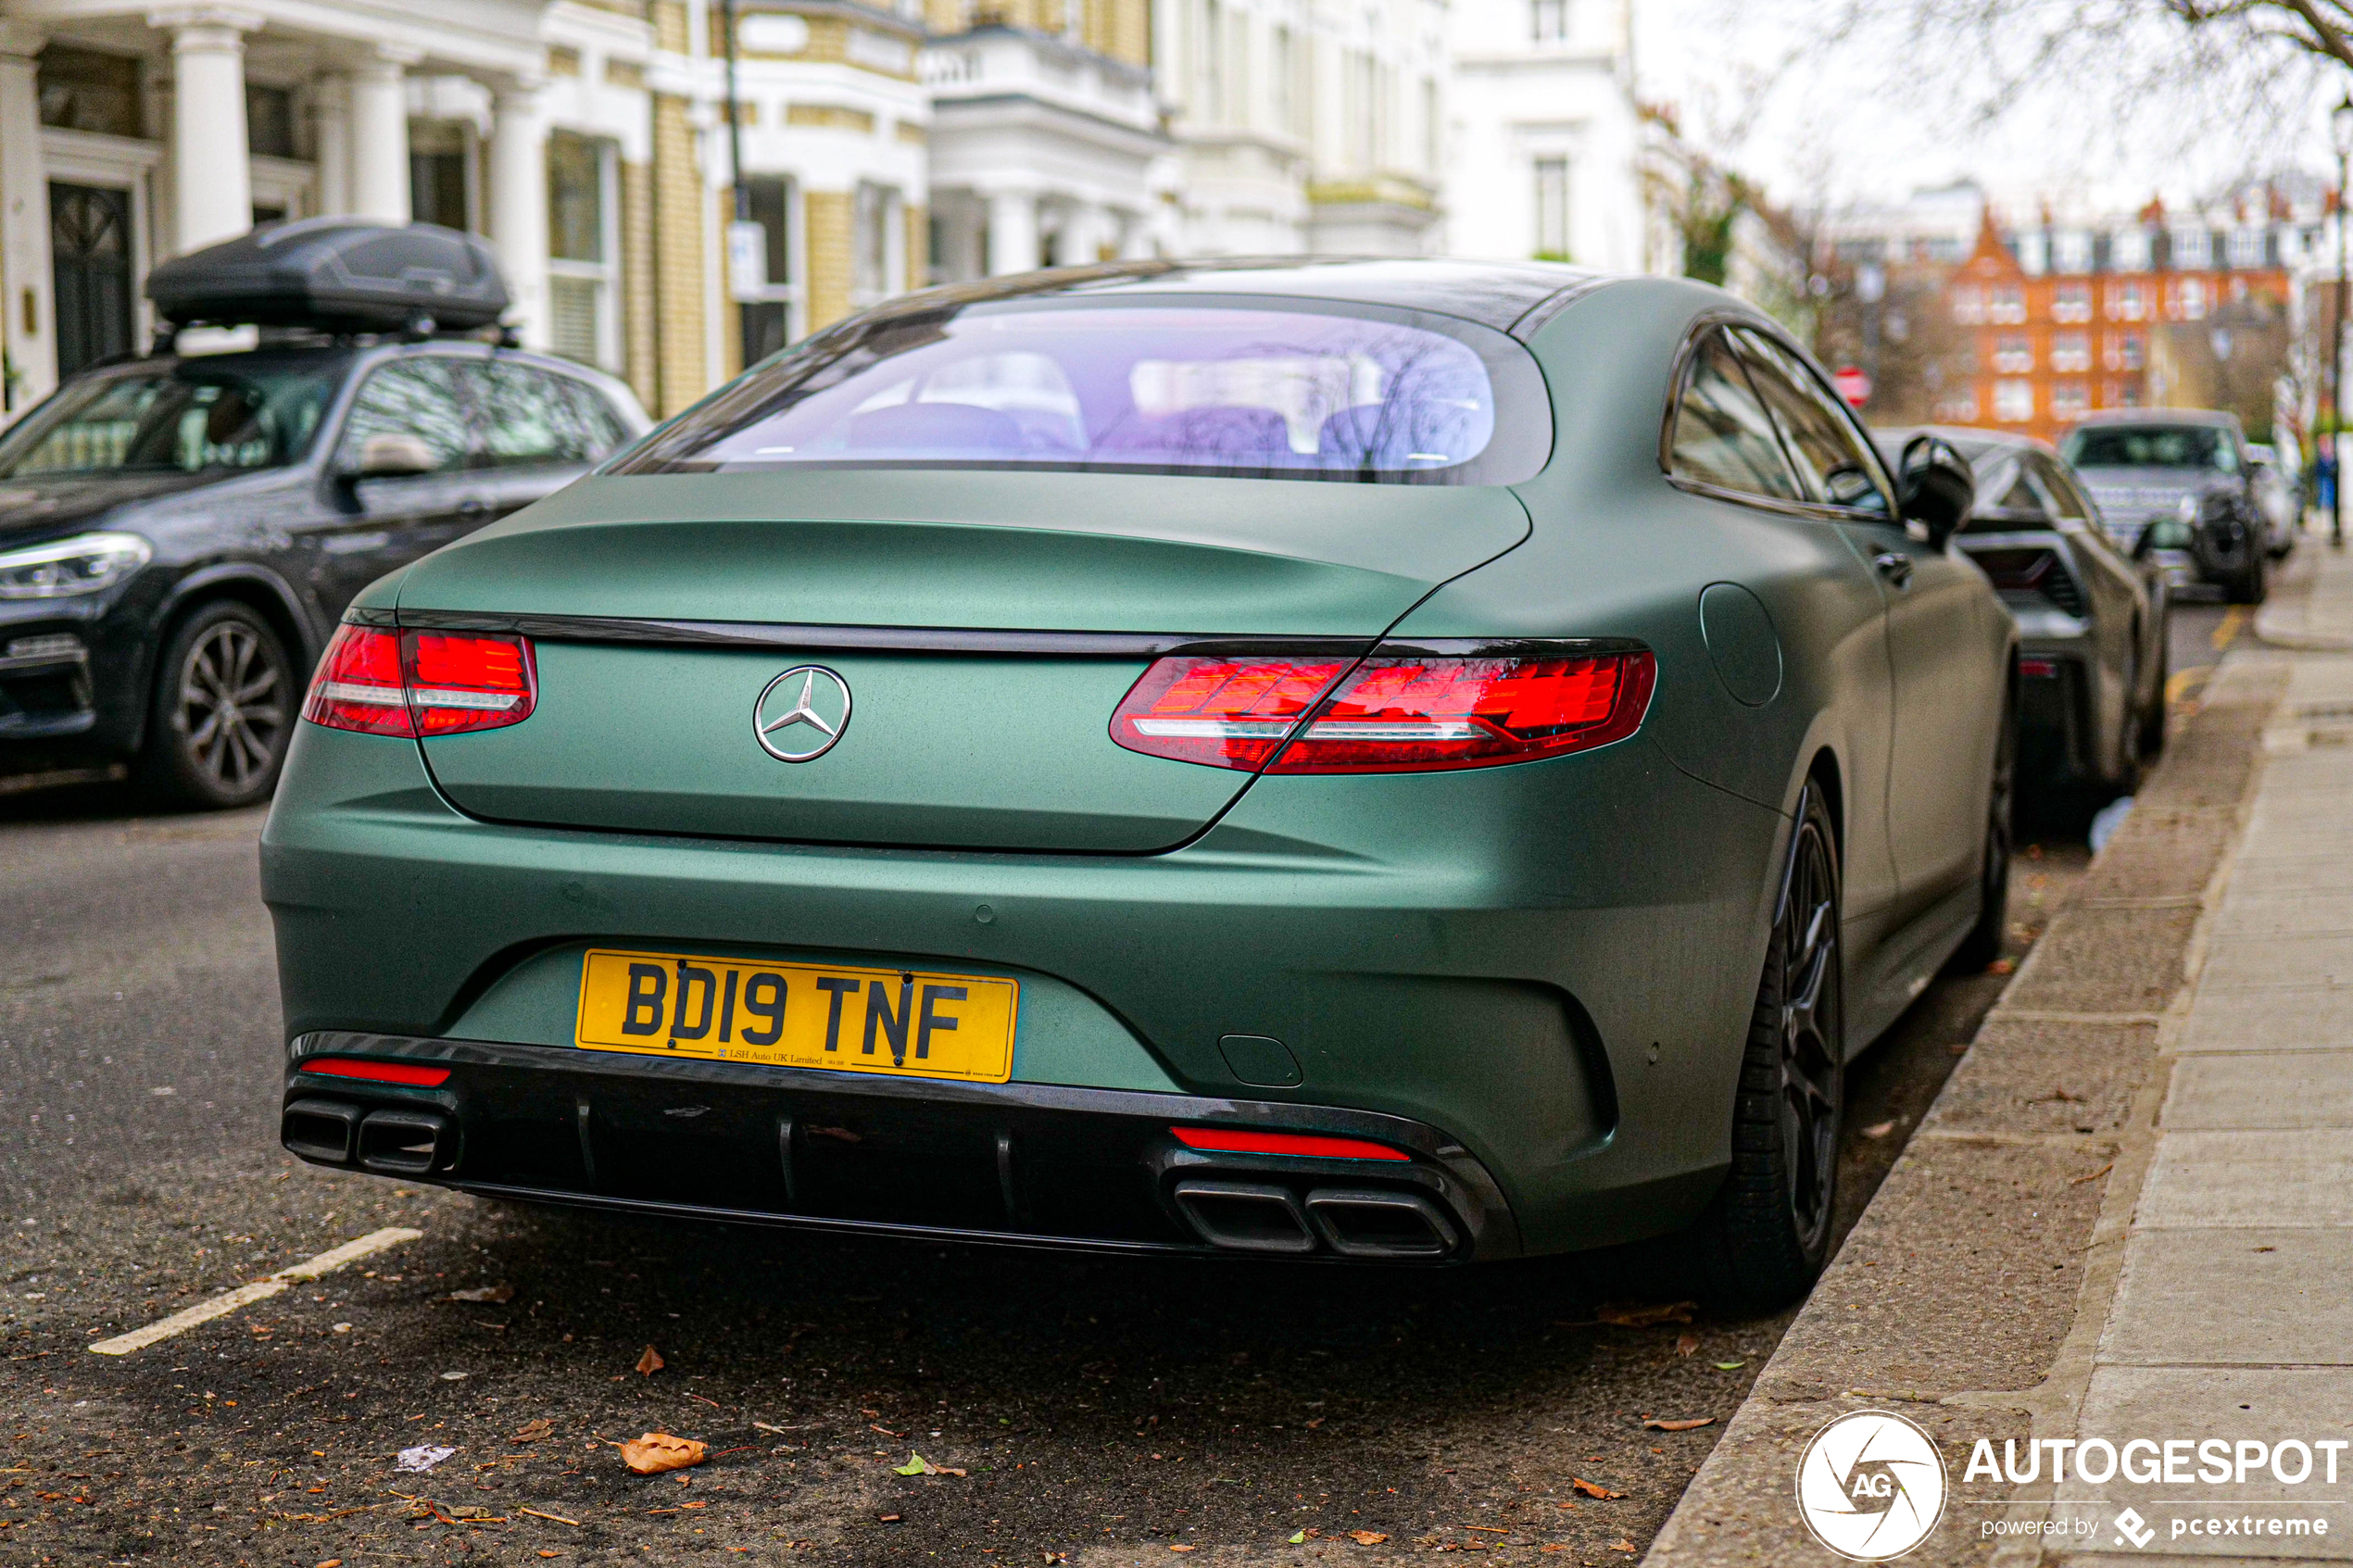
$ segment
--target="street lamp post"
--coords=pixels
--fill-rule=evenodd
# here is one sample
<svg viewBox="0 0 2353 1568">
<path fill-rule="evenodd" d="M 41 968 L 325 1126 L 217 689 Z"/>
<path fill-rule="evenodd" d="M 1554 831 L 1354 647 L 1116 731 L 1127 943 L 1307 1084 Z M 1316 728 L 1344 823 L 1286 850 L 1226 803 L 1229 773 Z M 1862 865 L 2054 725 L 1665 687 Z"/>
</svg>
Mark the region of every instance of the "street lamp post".
<svg viewBox="0 0 2353 1568">
<path fill-rule="evenodd" d="M 2342 550 L 2345 541 L 2345 489 L 2347 477 L 2344 448 L 2342 381 L 2345 352 L 2347 271 L 2346 193 L 2349 159 L 2353 159 L 2353 93 L 2348 93 L 2331 115 L 2331 132 L 2337 162 L 2336 260 L 2331 343 L 2332 354 L 2327 381 L 2331 403 L 2331 469 L 2333 475 L 2331 547 Z"/>
</svg>

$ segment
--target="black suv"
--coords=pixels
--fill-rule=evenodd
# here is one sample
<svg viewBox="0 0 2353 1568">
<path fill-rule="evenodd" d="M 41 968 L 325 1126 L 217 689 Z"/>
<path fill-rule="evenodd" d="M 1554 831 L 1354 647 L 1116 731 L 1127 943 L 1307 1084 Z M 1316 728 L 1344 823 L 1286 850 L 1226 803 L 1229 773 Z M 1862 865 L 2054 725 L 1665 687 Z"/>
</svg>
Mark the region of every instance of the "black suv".
<svg viewBox="0 0 2353 1568">
<path fill-rule="evenodd" d="M 2271 525 L 2257 488 L 2258 475 L 2236 416 L 2223 411 L 2145 409 L 2096 413 L 2067 434 L 2060 448 L 2105 514 L 2108 526 L 2136 558 L 2154 555 L 2177 588 L 2201 581 L 2219 585 L 2232 603 L 2260 604 L 2268 595 L 2268 565 L 2274 549 Z"/>
<path fill-rule="evenodd" d="M 0 774 L 123 762 L 156 793 L 193 804 L 223 808 L 261 800 L 273 787 L 311 667 L 350 598 L 370 581 L 560 487 L 646 428 L 645 415 L 623 384 L 582 367 L 473 341 L 434 338 L 426 331 L 381 338 L 284 331 L 251 351 L 191 357 L 168 354 L 97 367 L 72 379 L 0 435 Z"/>
</svg>

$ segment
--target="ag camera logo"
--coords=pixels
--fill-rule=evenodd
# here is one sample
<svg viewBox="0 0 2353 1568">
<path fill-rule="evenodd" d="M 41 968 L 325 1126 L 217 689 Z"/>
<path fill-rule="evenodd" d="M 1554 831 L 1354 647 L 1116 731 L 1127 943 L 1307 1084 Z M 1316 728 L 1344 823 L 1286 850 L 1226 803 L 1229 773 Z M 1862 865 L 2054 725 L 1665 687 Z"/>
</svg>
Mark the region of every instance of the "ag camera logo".
<svg viewBox="0 0 2353 1568">
<path fill-rule="evenodd" d="M 1800 1459 L 1795 1493 L 1801 1518 L 1816 1539 L 1834 1553 L 1856 1562 L 1882 1562 L 1909 1552 L 1928 1537 L 1941 1517 L 1946 1500 L 1947 1478 L 1939 1449 L 1922 1429 L 1899 1414 L 1865 1410 L 1836 1418 L 1817 1432 Z"/>
</svg>

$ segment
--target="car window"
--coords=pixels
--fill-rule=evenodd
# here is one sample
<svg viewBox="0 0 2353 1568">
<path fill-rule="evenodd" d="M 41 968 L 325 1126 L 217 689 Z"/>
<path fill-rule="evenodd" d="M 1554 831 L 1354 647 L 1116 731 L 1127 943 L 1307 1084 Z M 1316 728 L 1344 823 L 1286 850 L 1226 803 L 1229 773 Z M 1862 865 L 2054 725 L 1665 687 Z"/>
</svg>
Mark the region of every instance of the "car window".
<svg viewBox="0 0 2353 1568">
<path fill-rule="evenodd" d="M 1744 371 L 1719 330 L 1711 330 L 1695 347 L 1676 414 L 1670 451 L 1670 471 L 1673 476 L 1758 496 L 1785 500 L 1800 499 L 1800 490 L 1768 415 L 1753 393 Z"/>
<path fill-rule="evenodd" d="M 296 459 L 308 445 L 340 378 L 341 364 L 301 365 L 222 356 L 190 361 L 167 361 L 70 383 L 0 438 L 0 477 L 138 470 L 245 470 L 283 466 Z"/>
<path fill-rule="evenodd" d="M 1808 370 L 1779 345 L 1747 329 L 1732 330 L 1749 363 L 1755 389 L 1773 415 L 1811 501 L 1884 515 L 1893 513 L 1892 498 L 1883 486 L 1868 442 L 1833 406 Z"/>
<path fill-rule="evenodd" d="M 482 426 L 482 462 L 491 467 L 587 463 L 602 458 L 616 442 L 600 440 L 571 393 L 571 381 L 538 367 L 508 359 L 472 362 L 464 367 L 471 381 Z"/>
<path fill-rule="evenodd" d="M 1503 333 L 1465 322 L 1364 307 L 1278 308 L 1223 298 L 1211 305 L 1000 300 L 963 307 L 905 307 L 850 321 L 761 365 L 623 456 L 610 472 L 768 471 L 810 467 L 1072 470 L 1387 483 L 1501 483 L 1532 477 L 1551 450 L 1549 400 L 1533 358 Z"/>
<path fill-rule="evenodd" d="M 2225 429 L 2209 425 L 2167 424 L 2147 425 L 2103 424 L 2078 428 L 2068 435 L 2062 446 L 2063 456 L 2077 469 L 2127 467 L 2179 469 L 2235 474 L 2239 466 L 2236 446 Z"/>
<path fill-rule="evenodd" d="M 452 471 L 467 462 L 470 445 L 453 361 L 440 357 L 418 357 L 390 361 L 371 372 L 358 393 L 342 438 L 341 462 L 354 465 L 367 438 L 384 433 L 411 436 L 423 443 L 434 460 L 433 472 Z"/>
<path fill-rule="evenodd" d="M 559 375 L 553 378 L 556 385 L 573 410 L 573 417 L 585 434 L 590 460 L 600 460 L 612 452 L 628 437 L 628 426 L 609 400 L 594 388 L 574 378 Z"/>
</svg>

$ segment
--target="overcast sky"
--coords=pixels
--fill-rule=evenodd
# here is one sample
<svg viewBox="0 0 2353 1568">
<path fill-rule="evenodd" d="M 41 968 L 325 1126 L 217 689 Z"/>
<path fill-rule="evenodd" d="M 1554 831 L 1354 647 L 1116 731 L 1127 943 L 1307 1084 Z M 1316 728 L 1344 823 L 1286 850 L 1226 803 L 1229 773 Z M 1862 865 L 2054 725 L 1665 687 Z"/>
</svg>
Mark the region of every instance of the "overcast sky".
<svg viewBox="0 0 2353 1568">
<path fill-rule="evenodd" d="M 2032 92 L 1988 123 L 1981 111 L 1993 92 L 1992 72 L 1960 58 L 1918 60 L 1891 30 L 1829 44 L 1819 34 L 1835 0 L 1637 0 L 1636 67 L 1643 98 L 1674 103 L 1688 134 L 1765 183 L 1769 198 L 1784 206 L 1841 207 L 1900 199 L 1911 190 L 1973 175 L 2008 207 L 2049 200 L 2058 207 L 2102 213 L 2133 209 L 2160 193 L 2172 207 L 2242 177 L 2296 167 L 2334 176 L 2325 110 L 2344 94 L 2346 78 L 2297 61 L 2283 73 L 2244 49 L 2223 62 L 2189 63 L 2173 23 L 2154 21 L 2133 50 L 2113 52 Z"/>
</svg>

